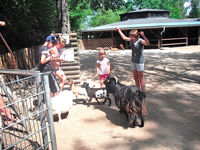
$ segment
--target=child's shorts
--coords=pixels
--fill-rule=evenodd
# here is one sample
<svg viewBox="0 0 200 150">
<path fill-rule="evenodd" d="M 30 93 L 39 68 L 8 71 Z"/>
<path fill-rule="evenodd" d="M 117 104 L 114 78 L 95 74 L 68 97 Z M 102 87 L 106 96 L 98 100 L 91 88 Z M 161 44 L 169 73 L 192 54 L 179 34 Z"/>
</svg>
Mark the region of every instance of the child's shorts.
<svg viewBox="0 0 200 150">
<path fill-rule="evenodd" d="M 99 75 L 100 80 L 105 80 L 109 75 L 110 74 L 106 74 L 102 75 Z"/>
</svg>

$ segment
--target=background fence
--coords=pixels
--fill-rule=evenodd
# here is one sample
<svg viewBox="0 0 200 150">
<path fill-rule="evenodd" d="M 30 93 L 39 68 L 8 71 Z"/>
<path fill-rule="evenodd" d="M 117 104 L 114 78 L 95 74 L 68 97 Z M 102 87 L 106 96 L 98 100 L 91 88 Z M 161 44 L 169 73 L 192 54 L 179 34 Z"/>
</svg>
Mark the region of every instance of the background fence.
<svg viewBox="0 0 200 150">
<path fill-rule="evenodd" d="M 52 114 L 49 90 L 48 78 L 48 74 L 41 74 L 37 71 L 15 70 L 0 70 L 0 114 L 0 149 L 28 149 L 26 150 L 35 149 L 51 149 L 56 150 L 57 148 Z"/>
</svg>

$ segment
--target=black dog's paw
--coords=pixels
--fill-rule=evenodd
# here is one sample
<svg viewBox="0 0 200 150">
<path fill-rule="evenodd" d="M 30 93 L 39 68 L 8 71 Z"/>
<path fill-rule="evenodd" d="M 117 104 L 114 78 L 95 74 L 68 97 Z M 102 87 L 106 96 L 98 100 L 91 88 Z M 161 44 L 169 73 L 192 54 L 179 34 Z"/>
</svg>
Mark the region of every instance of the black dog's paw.
<svg viewBox="0 0 200 150">
<path fill-rule="evenodd" d="M 140 126 L 138 122 L 135 120 L 133 123 L 134 126 Z"/>
<path fill-rule="evenodd" d="M 92 102 L 88 102 L 87 105 L 87 107 L 90 107 L 91 103 Z"/>
<path fill-rule="evenodd" d="M 128 126 L 132 128 L 135 128 L 135 125 L 133 120 L 129 120 L 128 122 Z"/>
<path fill-rule="evenodd" d="M 109 103 L 108 106 L 111 106 L 111 99 L 109 98 L 107 99 Z"/>
<path fill-rule="evenodd" d="M 109 98 L 105 99 L 102 103 L 103 105 L 107 104 L 106 102 L 108 101 L 108 107 L 109 106 L 111 106 L 111 100 L 112 99 Z"/>
<path fill-rule="evenodd" d="M 93 100 L 89 99 L 85 101 L 87 101 L 86 104 L 87 102 L 87 107 L 90 107 L 91 103 L 91 101 Z"/>
<path fill-rule="evenodd" d="M 135 116 L 131 116 L 129 119 L 129 124 L 128 122 L 129 127 L 135 128 L 136 126 L 140 126 L 140 125 L 137 121 L 137 117 Z"/>
<path fill-rule="evenodd" d="M 137 127 L 133 124 L 130 124 L 129 127 L 133 128 Z"/>
<path fill-rule="evenodd" d="M 140 124 L 142 125 L 139 125 L 140 128 L 144 127 L 144 125 Z"/>
<path fill-rule="evenodd" d="M 136 121 L 130 120 L 128 124 L 129 127 L 134 128 L 137 126 L 139 126 L 139 123 Z"/>
<path fill-rule="evenodd" d="M 139 127 L 144 127 L 144 118 L 146 117 L 142 116 L 141 119 L 141 125 L 140 123 Z"/>
</svg>

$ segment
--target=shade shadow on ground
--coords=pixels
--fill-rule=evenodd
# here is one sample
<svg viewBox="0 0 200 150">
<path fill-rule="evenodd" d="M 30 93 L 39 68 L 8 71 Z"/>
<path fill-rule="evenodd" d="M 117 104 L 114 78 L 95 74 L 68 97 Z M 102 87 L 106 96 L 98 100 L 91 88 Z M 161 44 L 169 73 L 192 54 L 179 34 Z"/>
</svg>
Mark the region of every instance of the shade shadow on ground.
<svg viewBox="0 0 200 150">
<path fill-rule="evenodd" d="M 89 107 L 80 103 L 75 105 L 72 111 L 74 117 L 66 121 L 66 124 L 63 124 L 69 137 L 68 143 L 72 147 L 69 149 L 100 149 L 105 150 L 119 149 L 128 150 L 132 149 L 139 150 L 199 150 L 200 144 L 200 132 L 199 128 L 200 122 L 200 113 L 199 109 L 200 103 L 199 99 L 200 95 L 200 88 L 199 83 L 200 73 L 199 66 L 200 50 L 190 51 L 177 49 L 173 51 L 147 50 L 145 52 L 145 74 L 146 87 L 148 116 L 144 128 L 127 128 L 125 115 L 119 113 L 113 100 L 111 107 L 103 105 L 97 105 L 94 99 L 93 104 Z M 112 72 L 120 77 L 120 82 L 129 85 L 134 84 L 132 74 L 130 70 L 130 59 L 131 51 L 125 51 L 113 52 L 111 51 L 106 53 L 110 61 L 113 69 Z M 88 51 L 80 53 L 81 75 L 81 81 L 89 80 L 99 86 L 99 79 L 95 75 L 96 59 L 97 51 Z"/>
</svg>

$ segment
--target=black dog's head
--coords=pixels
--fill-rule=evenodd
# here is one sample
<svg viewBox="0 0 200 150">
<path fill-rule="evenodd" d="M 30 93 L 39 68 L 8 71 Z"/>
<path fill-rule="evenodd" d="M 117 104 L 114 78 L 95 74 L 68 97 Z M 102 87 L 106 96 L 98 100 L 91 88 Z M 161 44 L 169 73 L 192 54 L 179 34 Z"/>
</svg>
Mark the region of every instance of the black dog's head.
<svg viewBox="0 0 200 150">
<path fill-rule="evenodd" d="M 114 78 L 111 78 L 107 77 L 104 82 L 105 86 L 115 86 L 117 82 L 116 81 Z"/>
<path fill-rule="evenodd" d="M 113 92 L 117 83 L 118 83 L 118 77 L 113 75 L 109 75 L 104 81 L 104 83 L 106 87 L 107 91 Z"/>
<path fill-rule="evenodd" d="M 139 89 L 138 91 L 137 89 L 135 96 L 136 100 L 137 100 L 143 104 L 145 100 L 146 96 L 145 92 Z"/>
<path fill-rule="evenodd" d="M 135 96 L 135 104 L 138 108 L 142 108 L 141 111 L 144 109 L 146 100 L 145 101 L 146 95 L 144 91 L 143 93 L 143 91 L 139 89 L 139 90 L 136 91 Z"/>
<path fill-rule="evenodd" d="M 85 82 L 81 85 L 81 88 L 87 88 L 89 85 L 89 83 Z"/>
<path fill-rule="evenodd" d="M 135 86 L 130 86 L 132 87 L 127 88 L 126 94 L 125 94 L 127 99 L 130 101 L 133 101 L 137 107 L 142 107 L 144 105 L 146 96 L 145 92 L 142 91 L 142 90 Z"/>
<path fill-rule="evenodd" d="M 119 80 L 118 81 L 119 77 L 118 76 L 112 75 L 111 74 L 105 79 L 104 84 L 107 85 L 116 85 L 117 84 Z"/>
</svg>

